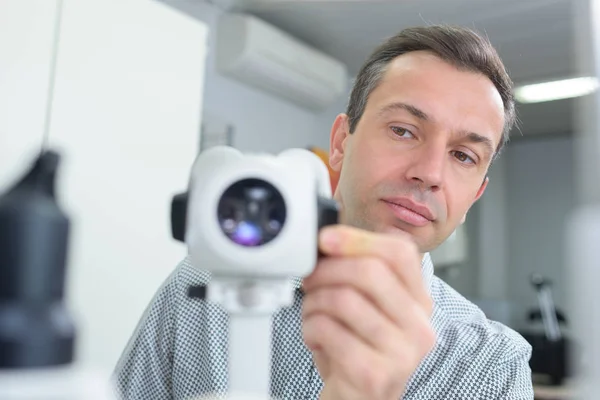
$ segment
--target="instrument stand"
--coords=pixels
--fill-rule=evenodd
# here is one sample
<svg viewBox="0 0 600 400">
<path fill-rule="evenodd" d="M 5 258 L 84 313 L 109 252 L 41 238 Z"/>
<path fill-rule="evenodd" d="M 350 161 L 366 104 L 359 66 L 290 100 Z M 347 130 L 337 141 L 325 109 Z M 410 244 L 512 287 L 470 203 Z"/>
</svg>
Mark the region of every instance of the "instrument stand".
<svg viewBox="0 0 600 400">
<path fill-rule="evenodd" d="M 230 316 L 230 321 L 228 347 L 228 392 L 227 399 L 244 400 L 271 400 L 270 392 L 271 372 L 272 320 L 273 314 L 283 307 L 289 306 L 293 303 L 294 291 L 291 282 L 287 280 L 262 280 L 255 278 L 224 278 L 214 277 L 204 291 L 193 288 L 190 292 L 195 292 L 197 297 L 202 297 L 210 302 L 221 305 Z"/>
</svg>

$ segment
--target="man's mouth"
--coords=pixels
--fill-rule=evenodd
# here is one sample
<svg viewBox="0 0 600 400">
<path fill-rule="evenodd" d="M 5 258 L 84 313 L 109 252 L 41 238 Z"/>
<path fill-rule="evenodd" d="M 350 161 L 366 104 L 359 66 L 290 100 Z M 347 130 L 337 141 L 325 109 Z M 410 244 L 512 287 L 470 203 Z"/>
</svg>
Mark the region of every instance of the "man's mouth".
<svg viewBox="0 0 600 400">
<path fill-rule="evenodd" d="M 424 226 L 435 219 L 432 212 L 426 206 L 418 204 L 407 198 L 387 198 L 383 200 L 397 218 L 411 225 L 417 226 L 419 227 Z"/>
</svg>

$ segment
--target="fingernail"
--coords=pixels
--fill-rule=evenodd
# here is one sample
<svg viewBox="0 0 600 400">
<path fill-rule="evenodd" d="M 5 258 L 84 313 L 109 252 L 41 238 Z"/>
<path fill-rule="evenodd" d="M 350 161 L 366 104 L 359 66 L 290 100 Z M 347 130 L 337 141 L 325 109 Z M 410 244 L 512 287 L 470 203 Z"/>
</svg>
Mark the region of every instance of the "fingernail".
<svg viewBox="0 0 600 400">
<path fill-rule="evenodd" d="M 332 250 L 336 249 L 339 245 L 341 240 L 339 233 L 335 230 L 331 228 L 324 228 L 321 232 L 320 236 L 320 240 L 321 244 L 324 248 L 328 250 Z"/>
</svg>

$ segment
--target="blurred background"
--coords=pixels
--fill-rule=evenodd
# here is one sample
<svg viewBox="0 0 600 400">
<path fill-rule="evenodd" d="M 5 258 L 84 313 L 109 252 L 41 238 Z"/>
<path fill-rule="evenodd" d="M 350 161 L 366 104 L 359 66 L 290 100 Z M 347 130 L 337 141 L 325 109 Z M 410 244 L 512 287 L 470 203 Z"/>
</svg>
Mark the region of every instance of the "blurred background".
<svg viewBox="0 0 600 400">
<path fill-rule="evenodd" d="M 344 112 L 353 77 L 376 44 L 407 26 L 440 23 L 466 25 L 486 34 L 496 47 L 517 86 L 575 78 L 585 73 L 577 61 L 575 0 L 332 1 L 272 0 L 53 1 L 43 0 L 1 0 L 0 11 L 0 188 L 8 184 L 26 166 L 44 140 L 64 154 L 59 196 L 74 222 L 69 269 L 69 299 L 81 322 L 80 362 L 111 370 L 156 289 L 186 253 L 184 248 L 170 238 L 168 215 L 171 196 L 185 188 L 193 157 L 203 148 L 226 142 L 244 151 L 277 152 L 294 146 L 328 151 L 331 124 L 338 113 Z M 554 302 L 567 321 L 563 328 L 568 336 L 569 323 L 564 246 L 567 216 L 576 205 L 575 137 L 578 96 L 594 91 L 597 83 L 585 81 L 559 86 L 518 98 L 519 127 L 512 132 L 510 144 L 491 169 L 489 188 L 470 213 L 464 227 L 433 255 L 438 276 L 485 310 L 488 316 L 522 332 L 542 332 L 541 320 L 528 318 L 540 306 L 530 275 L 539 274 L 550 281 Z"/>
</svg>

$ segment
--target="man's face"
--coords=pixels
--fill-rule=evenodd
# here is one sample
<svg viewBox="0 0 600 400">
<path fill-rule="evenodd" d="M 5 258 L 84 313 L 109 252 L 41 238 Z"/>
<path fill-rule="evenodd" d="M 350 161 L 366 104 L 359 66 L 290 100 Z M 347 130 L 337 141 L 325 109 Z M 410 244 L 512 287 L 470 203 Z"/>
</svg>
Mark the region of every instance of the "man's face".
<svg viewBox="0 0 600 400">
<path fill-rule="evenodd" d="M 338 116 L 331 130 L 330 163 L 333 170 L 340 174 L 334 196 L 342 206 L 344 223 L 372 231 L 387 232 L 405 231 L 411 235 L 422 252 L 430 251 L 443 242 L 465 218 L 470 207 L 483 193 L 487 184 L 486 174 L 495 150 L 501 139 L 504 122 L 504 113 L 502 99 L 490 79 L 477 73 L 461 71 L 428 52 L 412 52 L 399 57 L 391 62 L 380 84 L 370 95 L 366 107 L 354 133 L 349 135 L 347 115 Z"/>
</svg>

